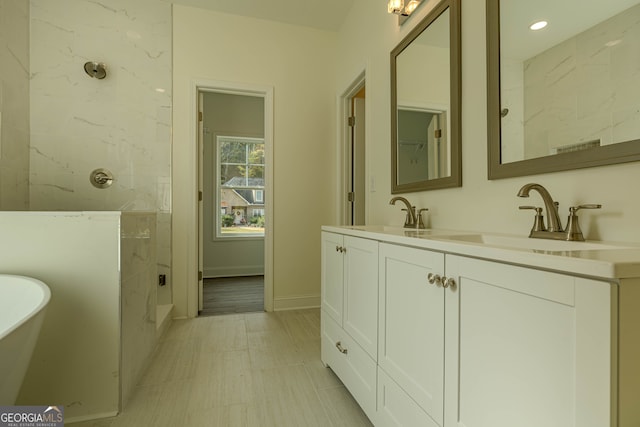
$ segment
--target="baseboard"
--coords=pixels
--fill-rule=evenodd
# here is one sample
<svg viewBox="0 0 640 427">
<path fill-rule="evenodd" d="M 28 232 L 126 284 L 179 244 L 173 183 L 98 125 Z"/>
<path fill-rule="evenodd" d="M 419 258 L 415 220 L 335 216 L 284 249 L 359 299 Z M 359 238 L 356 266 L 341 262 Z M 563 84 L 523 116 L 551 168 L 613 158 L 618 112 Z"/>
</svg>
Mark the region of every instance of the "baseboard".
<svg viewBox="0 0 640 427">
<path fill-rule="evenodd" d="M 320 308 L 321 299 L 320 295 L 310 295 L 308 296 L 302 296 L 279 298 L 274 298 L 274 311 L 280 311 L 301 309 L 316 308 Z"/>
</svg>

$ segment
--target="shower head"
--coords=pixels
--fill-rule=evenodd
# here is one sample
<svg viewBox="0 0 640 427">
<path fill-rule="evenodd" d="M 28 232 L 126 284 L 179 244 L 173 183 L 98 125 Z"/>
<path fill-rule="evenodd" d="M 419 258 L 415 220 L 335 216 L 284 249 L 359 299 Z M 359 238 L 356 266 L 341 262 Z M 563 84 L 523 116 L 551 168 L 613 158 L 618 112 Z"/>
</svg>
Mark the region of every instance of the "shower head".
<svg viewBox="0 0 640 427">
<path fill-rule="evenodd" d="M 87 74 L 88 75 L 93 78 L 102 79 L 106 78 L 106 67 L 104 63 L 95 62 L 89 61 L 84 64 L 84 69 Z"/>
</svg>

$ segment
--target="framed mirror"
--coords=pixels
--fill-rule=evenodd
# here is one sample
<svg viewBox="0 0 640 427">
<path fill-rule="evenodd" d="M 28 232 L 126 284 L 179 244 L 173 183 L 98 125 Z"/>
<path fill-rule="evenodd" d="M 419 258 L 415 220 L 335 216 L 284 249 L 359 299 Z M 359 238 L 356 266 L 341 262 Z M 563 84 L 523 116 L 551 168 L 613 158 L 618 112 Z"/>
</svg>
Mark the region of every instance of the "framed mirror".
<svg viewBox="0 0 640 427">
<path fill-rule="evenodd" d="M 609 0 L 605 2 L 590 2 L 587 7 L 582 0 L 486 0 L 487 14 L 488 162 L 489 180 L 635 161 L 640 160 L 640 63 L 638 53 L 640 49 L 640 0 Z M 547 25 L 535 31 L 530 26 L 544 20 Z"/>
<path fill-rule="evenodd" d="M 443 0 L 391 51 L 391 132 L 392 194 L 462 186 L 461 170 L 460 113 L 461 92 L 460 51 L 460 0 Z"/>
</svg>

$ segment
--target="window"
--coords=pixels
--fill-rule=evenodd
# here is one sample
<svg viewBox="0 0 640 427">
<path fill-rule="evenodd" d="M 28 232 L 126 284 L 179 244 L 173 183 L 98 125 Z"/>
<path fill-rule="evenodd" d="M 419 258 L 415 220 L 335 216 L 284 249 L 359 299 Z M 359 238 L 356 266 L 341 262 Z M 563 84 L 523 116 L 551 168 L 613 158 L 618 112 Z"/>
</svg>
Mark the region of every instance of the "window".
<svg viewBox="0 0 640 427">
<path fill-rule="evenodd" d="M 264 209 L 264 139 L 227 136 L 217 136 L 216 141 L 216 168 L 218 179 L 216 184 L 220 214 L 217 219 L 216 238 L 230 238 L 263 237 L 265 220 Z"/>
</svg>

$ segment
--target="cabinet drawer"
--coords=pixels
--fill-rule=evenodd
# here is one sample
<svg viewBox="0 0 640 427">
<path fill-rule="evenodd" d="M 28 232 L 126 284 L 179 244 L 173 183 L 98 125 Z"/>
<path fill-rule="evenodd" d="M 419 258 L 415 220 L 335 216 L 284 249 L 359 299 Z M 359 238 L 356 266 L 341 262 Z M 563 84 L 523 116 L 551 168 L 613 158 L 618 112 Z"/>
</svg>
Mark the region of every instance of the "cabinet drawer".
<svg viewBox="0 0 640 427">
<path fill-rule="evenodd" d="M 401 387 L 386 374 L 382 368 L 378 368 L 378 400 L 377 425 L 382 426 L 411 426 L 440 427 Z"/>
<path fill-rule="evenodd" d="M 365 412 L 370 419 L 374 419 L 376 409 L 376 363 L 334 320 L 323 312 L 321 318 L 322 339 L 321 348 L 323 362 L 331 368 L 341 380 Z M 342 350 L 338 349 L 338 342 Z"/>
</svg>

